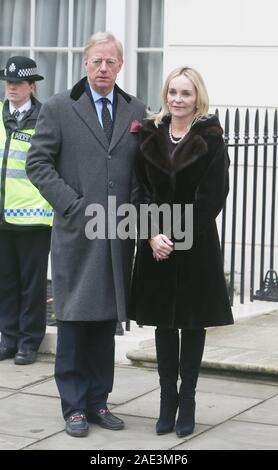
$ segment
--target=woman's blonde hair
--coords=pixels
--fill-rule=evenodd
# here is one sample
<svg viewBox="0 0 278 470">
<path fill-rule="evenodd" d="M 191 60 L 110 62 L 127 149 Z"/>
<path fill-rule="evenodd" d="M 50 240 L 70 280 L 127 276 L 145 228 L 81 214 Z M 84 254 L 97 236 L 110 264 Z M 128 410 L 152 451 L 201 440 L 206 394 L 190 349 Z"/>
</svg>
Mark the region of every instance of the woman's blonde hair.
<svg viewBox="0 0 278 470">
<path fill-rule="evenodd" d="M 171 80 L 179 76 L 183 75 L 189 79 L 193 84 L 195 86 L 197 98 L 196 99 L 196 111 L 193 119 L 192 124 L 202 117 L 208 115 L 209 103 L 209 99 L 205 84 L 199 72 L 192 68 L 186 66 L 182 66 L 173 70 L 168 76 L 165 81 L 162 91 L 162 107 L 160 112 L 151 114 L 148 118 L 154 120 L 155 125 L 158 126 L 162 121 L 163 117 L 169 114 L 169 109 L 167 101 L 167 97 L 169 86 Z"/>
</svg>

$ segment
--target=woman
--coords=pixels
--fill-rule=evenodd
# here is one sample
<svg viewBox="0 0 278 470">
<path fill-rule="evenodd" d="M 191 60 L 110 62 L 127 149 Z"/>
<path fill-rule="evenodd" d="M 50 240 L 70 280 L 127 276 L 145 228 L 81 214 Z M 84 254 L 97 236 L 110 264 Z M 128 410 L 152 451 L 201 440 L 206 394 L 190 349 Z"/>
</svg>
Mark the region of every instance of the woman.
<svg viewBox="0 0 278 470">
<path fill-rule="evenodd" d="M 215 219 L 223 207 L 229 189 L 228 174 L 229 160 L 222 136 L 222 129 L 216 116 L 208 114 L 209 100 L 203 80 L 197 71 L 186 66 L 173 70 L 166 80 L 162 95 L 162 110 L 148 119 L 142 128 L 140 151 L 136 161 L 136 178 L 138 182 L 133 192 L 133 202 L 139 210 L 139 204 L 168 204 L 172 209 L 174 204 L 180 205 L 182 212 L 181 222 L 188 231 L 193 224 L 193 243 L 190 249 L 175 248 L 175 226 L 163 233 L 161 221 L 155 221 L 152 213 L 150 217 L 152 227 L 159 226 L 159 233 L 152 238 L 139 240 L 133 279 L 130 318 L 142 325 L 152 325 L 157 327 L 155 334 L 157 359 L 161 390 L 160 415 L 156 425 L 157 435 L 168 433 L 175 428 L 177 435 L 181 437 L 192 433 L 195 425 L 195 391 L 204 348 L 207 327 L 233 324 L 233 319 L 227 292 Z M 184 214 L 185 204 L 193 204 L 193 221 Z M 178 393 L 177 382 L 180 373 L 181 383 Z M 177 409 L 178 416 L 175 424 Z"/>
<path fill-rule="evenodd" d="M 48 253 L 49 253 L 52 219 L 52 208 L 28 179 L 25 169 L 26 157 L 35 128 L 41 104 L 34 96 L 35 88 L 35 82 L 44 78 L 36 73 L 36 61 L 24 56 L 15 56 L 8 59 L 5 69 L 0 71 L 0 79 L 5 81 L 6 100 L 0 104 L 0 204 L 0 329 L 1 333 L 0 352 L 0 361 L 13 358 L 16 365 L 27 365 L 35 362 L 38 350 L 45 333 L 46 323 L 46 297 Z"/>
</svg>

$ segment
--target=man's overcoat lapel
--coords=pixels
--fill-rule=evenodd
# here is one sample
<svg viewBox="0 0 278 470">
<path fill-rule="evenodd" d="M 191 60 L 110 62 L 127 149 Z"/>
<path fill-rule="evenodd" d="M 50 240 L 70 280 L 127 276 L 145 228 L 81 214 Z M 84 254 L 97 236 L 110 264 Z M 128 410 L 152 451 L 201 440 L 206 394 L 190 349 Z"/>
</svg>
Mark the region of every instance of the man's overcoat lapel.
<svg viewBox="0 0 278 470">
<path fill-rule="evenodd" d="M 79 99 L 73 103 L 73 108 L 76 113 L 79 117 L 85 124 L 104 148 L 107 152 L 109 148 L 109 144 L 102 128 L 99 122 L 97 114 L 93 109 L 91 101 L 86 93 L 82 93 Z"/>
<path fill-rule="evenodd" d="M 92 108 L 92 104 L 86 92 L 84 92 L 85 79 L 83 79 L 75 86 L 71 95 L 75 100 L 73 103 L 73 109 L 79 117 L 93 134 L 106 151 L 111 151 L 118 143 L 130 124 L 132 116 L 132 109 L 129 103 L 129 97 L 124 93 L 115 85 L 115 90 L 117 95 L 115 98 L 117 101 L 112 138 L 110 144 L 109 144 L 102 128 L 99 122 L 97 114 Z"/>
</svg>

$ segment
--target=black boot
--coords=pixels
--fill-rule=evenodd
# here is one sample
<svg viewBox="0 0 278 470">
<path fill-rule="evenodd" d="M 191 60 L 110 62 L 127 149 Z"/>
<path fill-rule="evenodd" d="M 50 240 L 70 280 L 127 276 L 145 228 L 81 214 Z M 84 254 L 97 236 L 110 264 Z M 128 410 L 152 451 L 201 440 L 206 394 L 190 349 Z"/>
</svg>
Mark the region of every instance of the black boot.
<svg viewBox="0 0 278 470">
<path fill-rule="evenodd" d="M 175 420 L 178 404 L 177 382 L 178 378 L 179 352 L 179 330 L 158 328 L 155 332 L 157 359 L 161 390 L 160 399 L 160 415 L 156 425 L 156 431 L 158 435 L 169 433 L 173 431 L 175 424 Z"/>
<path fill-rule="evenodd" d="M 195 424 L 195 392 L 202 358 L 204 349 L 206 332 L 205 330 L 182 330 L 181 339 L 180 372 L 181 380 L 181 384 L 179 392 L 179 412 L 176 424 L 176 432 L 177 436 L 182 437 L 193 433 Z"/>
</svg>

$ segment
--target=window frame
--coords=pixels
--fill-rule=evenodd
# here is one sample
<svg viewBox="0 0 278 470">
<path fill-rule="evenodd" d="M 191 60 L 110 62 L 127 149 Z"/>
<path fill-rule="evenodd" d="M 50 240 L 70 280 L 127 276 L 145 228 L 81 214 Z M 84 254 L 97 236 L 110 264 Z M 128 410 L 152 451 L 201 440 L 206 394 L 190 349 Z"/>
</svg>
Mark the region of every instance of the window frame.
<svg viewBox="0 0 278 470">
<path fill-rule="evenodd" d="M 37 0 L 30 0 L 30 20 L 29 27 L 30 33 L 29 40 L 29 46 L 0 46 L 0 51 L 9 52 L 10 50 L 11 54 L 13 51 L 25 53 L 31 58 L 35 61 L 35 56 L 37 52 L 66 53 L 67 55 L 67 88 L 71 88 L 73 85 L 73 57 L 75 53 L 83 53 L 83 47 L 73 47 L 73 35 L 74 13 L 74 0 L 68 0 L 68 37 L 67 46 L 35 46 L 35 34 L 36 12 L 36 8 Z M 107 6 L 106 8 L 106 13 L 107 11 Z M 106 19 L 107 17 L 107 12 L 106 14 Z M 84 73 L 85 76 L 85 70 Z"/>
<path fill-rule="evenodd" d="M 132 2 L 128 1 L 126 3 L 126 19 L 127 17 L 126 25 L 125 46 L 127 65 L 125 68 L 125 89 L 133 95 L 137 96 L 137 81 L 138 59 L 139 53 L 162 53 L 162 69 L 163 71 L 164 59 L 164 44 L 160 47 L 138 47 L 138 39 L 139 17 L 139 0 L 132 0 Z M 165 18 L 165 0 L 162 14 Z"/>
<path fill-rule="evenodd" d="M 164 47 L 138 47 L 139 7 L 139 0 L 116 0 L 106 0 L 106 10 L 105 27 L 106 31 L 111 31 L 122 43 L 124 47 L 124 66 L 118 76 L 117 81 L 118 85 L 123 88 L 129 93 L 137 96 L 137 70 L 139 53 L 160 53 L 164 56 Z M 67 46 L 36 46 L 35 41 L 35 33 L 36 11 L 37 0 L 30 0 L 30 21 L 29 25 L 30 37 L 29 46 L 0 46 L 0 51 L 9 52 L 13 52 L 27 54 L 31 59 L 36 59 L 36 53 L 40 52 L 63 53 L 67 54 L 67 88 L 70 89 L 73 85 L 73 70 L 74 54 L 79 53 L 83 53 L 83 47 L 73 47 L 73 40 L 74 18 L 74 0 L 68 0 L 68 37 Z M 163 65 L 164 57 L 162 59 L 162 71 Z M 165 9 L 165 0 L 164 5 L 163 16 Z"/>
</svg>

